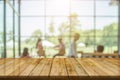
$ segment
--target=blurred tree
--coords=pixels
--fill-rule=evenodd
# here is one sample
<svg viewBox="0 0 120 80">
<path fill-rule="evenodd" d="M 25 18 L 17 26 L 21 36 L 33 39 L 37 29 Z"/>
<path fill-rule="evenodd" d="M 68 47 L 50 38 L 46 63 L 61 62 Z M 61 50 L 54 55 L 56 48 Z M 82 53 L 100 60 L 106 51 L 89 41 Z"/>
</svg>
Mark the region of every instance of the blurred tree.
<svg viewBox="0 0 120 80">
<path fill-rule="evenodd" d="M 102 43 L 107 46 L 115 46 L 117 42 L 117 38 L 116 38 L 118 31 L 118 23 L 112 23 L 112 24 L 105 26 L 103 30 L 103 36 L 101 40 L 101 44 Z"/>
<path fill-rule="evenodd" d="M 70 18 L 70 23 L 69 27 L 70 25 L 70 30 L 72 33 L 78 31 L 77 26 L 80 25 L 80 21 L 78 19 L 78 15 L 76 13 L 72 13 L 74 14 L 71 14 L 69 18 Z"/>
<path fill-rule="evenodd" d="M 117 36 L 118 30 L 118 24 L 116 23 L 112 23 L 112 24 L 105 26 L 103 30 L 103 36 L 105 37 L 114 36 L 112 35 Z"/>
<path fill-rule="evenodd" d="M 69 22 L 64 22 L 60 25 L 59 30 L 62 35 L 71 35 L 76 32 L 80 33 L 80 32 L 77 27 L 80 26 L 80 23 L 78 19 L 78 15 L 75 13 L 72 14 L 67 18 L 71 21 Z"/>
<path fill-rule="evenodd" d="M 1 32 L 0 33 L 0 38 L 1 36 L 0 40 L 0 44 L 2 44 L 4 40 L 4 35 L 3 34 L 5 33 Z"/>
<path fill-rule="evenodd" d="M 9 41 L 13 40 L 13 31 L 9 31 L 7 34 L 7 41 Z"/>
<path fill-rule="evenodd" d="M 94 38 L 92 37 L 88 34 L 86 38 L 85 36 L 85 41 L 84 42 L 86 45 L 86 47 L 93 45 L 94 45 L 95 41 L 94 43 Z"/>
<path fill-rule="evenodd" d="M 26 39 L 25 42 L 25 43 L 34 44 L 35 44 L 35 43 L 39 37 L 40 39 L 42 35 L 42 31 L 41 33 L 40 29 L 38 29 L 34 31 L 31 36 Z"/>
<path fill-rule="evenodd" d="M 51 22 L 49 28 L 49 32 L 52 34 L 50 35 L 54 35 L 54 28 L 53 17 L 51 17 Z"/>
<path fill-rule="evenodd" d="M 69 34 L 68 25 L 66 22 L 63 22 L 58 29 L 61 35 L 64 35 Z"/>
<path fill-rule="evenodd" d="M 31 37 L 38 37 L 42 36 L 42 31 L 41 33 L 40 29 L 35 30 L 32 34 Z"/>
</svg>

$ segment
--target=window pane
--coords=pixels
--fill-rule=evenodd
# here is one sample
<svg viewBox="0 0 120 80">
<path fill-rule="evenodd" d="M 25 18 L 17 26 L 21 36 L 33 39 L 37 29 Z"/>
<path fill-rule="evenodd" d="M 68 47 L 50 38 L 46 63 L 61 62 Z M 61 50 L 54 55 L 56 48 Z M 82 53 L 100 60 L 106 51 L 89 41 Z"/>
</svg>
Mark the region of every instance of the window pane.
<svg viewBox="0 0 120 80">
<path fill-rule="evenodd" d="M 111 5 L 111 0 L 21 0 L 21 28 L 21 52 L 23 52 L 23 47 L 28 47 L 29 49 L 30 54 L 33 58 L 37 56 L 35 45 L 36 46 L 37 39 L 40 38 L 42 39 L 45 52 L 46 56 L 49 57 L 53 57 L 57 52 L 59 52 L 52 47 L 58 44 L 58 36 L 62 36 L 64 42 L 66 47 L 66 54 L 68 54 L 70 44 L 73 39 L 73 33 L 77 32 L 78 33 L 79 33 L 81 37 L 77 43 L 77 50 L 86 53 L 93 53 L 96 49 L 97 45 L 103 45 L 105 48 L 104 53 L 113 53 L 116 49 L 117 51 L 117 47 L 118 41 L 117 43 L 118 33 L 118 6 L 116 5 Z M 16 57 L 19 57 L 18 42 L 19 36 L 18 32 L 19 32 L 18 12 L 18 1 L 20 0 L 14 0 L 15 2 L 15 7 L 14 5 L 15 13 L 15 21 L 13 25 L 13 6 L 12 8 L 13 3 L 13 0 L 7 0 L 10 1 L 8 5 L 8 1 L 7 3 L 6 10 L 7 17 L 6 15 L 6 35 L 7 43 L 6 41 L 7 47 L 7 57 L 13 57 L 13 43 L 15 43 L 15 52 Z M 0 56 L 1 58 L 1 53 L 3 53 L 4 46 L 3 43 L 4 43 L 3 32 L 4 24 L 3 26 L 4 21 L 2 17 L 3 17 L 3 0 L 0 0 L 0 11 L 1 9 L 0 16 Z M 13 34 L 13 26 L 14 24 L 15 26 L 15 34 Z M 15 42 L 13 42 L 13 38 L 15 35 Z"/>
<path fill-rule="evenodd" d="M 110 53 L 108 54 L 112 53 L 110 54 L 114 53 L 114 51 L 118 50 L 117 46 L 118 44 L 117 37 L 111 37 L 107 36 L 109 37 L 96 37 L 96 48 L 98 44 L 99 45 L 103 45 L 104 47 L 104 52 L 102 53 Z"/>
<path fill-rule="evenodd" d="M 15 58 L 18 58 L 19 56 L 19 52 L 18 45 L 19 47 L 18 42 L 18 36 L 15 36 L 15 43 L 14 41 L 15 47 Z"/>
<path fill-rule="evenodd" d="M 3 17 L 4 19 L 3 15 L 4 17 L 3 13 L 4 15 L 3 8 L 3 3 L 4 5 L 3 1 L 0 1 L 0 11 L 1 9 L 0 14 L 0 58 L 3 57 L 4 49 L 4 39 L 3 35 L 4 31 L 3 33 L 3 26 L 4 28 L 3 24 L 4 22 Z"/>
<path fill-rule="evenodd" d="M 94 43 L 95 45 L 94 41 L 95 43 L 94 37 L 88 36 L 86 37 L 82 36 L 84 37 L 80 37 L 79 41 L 77 43 L 77 49 L 78 51 L 82 51 L 84 53 L 93 53 L 94 51 Z"/>
<path fill-rule="evenodd" d="M 45 12 L 44 14 L 45 10 L 44 3 L 45 5 L 44 1 L 46 0 L 22 0 L 21 3 L 21 15 L 24 16 L 44 16 Z"/>
<path fill-rule="evenodd" d="M 15 6 L 14 4 L 14 8 L 17 16 L 18 13 L 19 15 L 19 10 L 18 12 L 19 8 L 18 10 L 19 5 L 19 1 L 21 0 L 14 0 Z"/>
<path fill-rule="evenodd" d="M 118 6 L 116 5 L 112 5 L 110 4 L 111 0 L 96 0 L 96 15 L 99 16 L 118 16 Z"/>
<path fill-rule="evenodd" d="M 18 41 L 19 35 L 18 37 L 19 29 L 18 30 L 19 25 L 18 20 L 18 16 L 19 15 L 15 14 L 15 20 L 14 25 L 15 23 L 15 29 L 14 27 L 15 31 L 15 35 L 14 33 L 15 40 L 14 45 L 15 43 L 15 55 L 18 59 L 19 52 L 18 48 L 19 44 L 18 46 Z"/>
<path fill-rule="evenodd" d="M 75 13 L 80 16 L 93 16 L 94 14 L 94 0 L 72 0 L 71 5 L 71 13 Z"/>
<path fill-rule="evenodd" d="M 5 45 L 7 45 L 6 52 L 7 58 L 9 58 L 13 57 L 13 10 L 10 6 L 9 3 L 7 3 L 6 8 L 6 40 L 7 44 Z M 13 5 L 13 1 L 11 1 L 11 5 Z"/>
<path fill-rule="evenodd" d="M 78 29 L 82 37 L 83 36 L 94 36 L 95 35 L 94 32 L 94 18 L 92 17 L 78 17 L 78 20 L 79 24 L 77 26 L 77 31 Z"/>
<path fill-rule="evenodd" d="M 46 17 L 46 35 L 51 36 L 63 35 L 61 36 L 65 35 L 69 35 L 70 33 L 70 27 L 69 18 L 67 17 Z"/>
<path fill-rule="evenodd" d="M 21 17 L 21 35 L 24 36 L 41 36 L 45 35 L 45 22 L 44 17 Z"/>
<path fill-rule="evenodd" d="M 70 6 L 69 3 L 70 0 L 46 0 L 46 15 L 49 16 L 68 16 L 69 14 L 69 9 L 70 11 L 69 6 Z"/>
<path fill-rule="evenodd" d="M 117 38 L 118 32 L 118 18 L 116 17 L 97 17 L 96 20 L 96 36 L 116 36 Z"/>
</svg>

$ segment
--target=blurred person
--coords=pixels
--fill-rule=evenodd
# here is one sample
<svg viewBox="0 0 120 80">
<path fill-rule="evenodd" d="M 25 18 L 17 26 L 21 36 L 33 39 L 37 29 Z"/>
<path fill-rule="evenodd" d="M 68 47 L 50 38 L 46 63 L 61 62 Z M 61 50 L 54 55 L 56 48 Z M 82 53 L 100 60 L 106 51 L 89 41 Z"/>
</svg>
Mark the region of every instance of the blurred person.
<svg viewBox="0 0 120 80">
<path fill-rule="evenodd" d="M 43 48 L 42 42 L 43 41 L 39 38 L 36 44 L 37 53 L 39 57 L 43 56 L 46 57 L 45 54 L 45 52 Z"/>
<path fill-rule="evenodd" d="M 53 48 L 58 49 L 58 53 L 53 56 L 53 58 L 57 56 L 64 56 L 65 52 L 65 46 L 63 42 L 62 41 L 62 37 L 61 39 L 59 36 L 58 41 L 60 43 Z"/>
<path fill-rule="evenodd" d="M 73 40 L 70 45 L 69 50 L 68 57 L 69 57 L 77 58 L 77 56 L 78 58 L 76 49 L 77 45 L 76 42 L 79 40 L 80 36 L 80 34 L 76 33 L 75 33 L 73 37 Z"/>
<path fill-rule="evenodd" d="M 104 46 L 102 45 L 98 45 L 97 48 L 98 49 L 94 52 L 97 53 L 103 53 L 104 49 Z"/>
<path fill-rule="evenodd" d="M 115 49 L 114 54 L 119 54 L 118 50 L 116 50 Z"/>
<path fill-rule="evenodd" d="M 21 58 L 31 58 L 29 55 L 28 48 L 24 48 L 23 51 L 23 52 L 21 56 Z"/>
</svg>

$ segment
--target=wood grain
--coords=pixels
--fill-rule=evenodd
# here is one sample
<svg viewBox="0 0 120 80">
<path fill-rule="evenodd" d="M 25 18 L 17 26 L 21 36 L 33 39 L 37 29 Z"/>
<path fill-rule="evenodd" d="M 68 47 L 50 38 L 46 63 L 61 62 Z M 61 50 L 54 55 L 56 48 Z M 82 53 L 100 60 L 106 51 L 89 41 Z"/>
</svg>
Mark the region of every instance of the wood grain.
<svg viewBox="0 0 120 80">
<path fill-rule="evenodd" d="M 38 59 L 31 59 L 31 60 L 28 64 L 27 62 L 28 66 L 27 64 L 26 69 L 21 72 L 19 76 L 29 76 L 30 72 L 36 67 L 36 64 L 37 66 L 40 60 Z"/>
<path fill-rule="evenodd" d="M 17 59 L 7 58 L 5 59 L 0 59 L 0 76 L 9 76 L 13 77 L 17 76 L 22 77 L 34 77 L 45 78 L 45 80 L 55 80 L 53 79 L 62 80 L 78 80 L 82 78 L 83 77 L 114 77 L 112 76 L 120 77 L 120 59 L 118 58 L 19 58 Z"/>
</svg>

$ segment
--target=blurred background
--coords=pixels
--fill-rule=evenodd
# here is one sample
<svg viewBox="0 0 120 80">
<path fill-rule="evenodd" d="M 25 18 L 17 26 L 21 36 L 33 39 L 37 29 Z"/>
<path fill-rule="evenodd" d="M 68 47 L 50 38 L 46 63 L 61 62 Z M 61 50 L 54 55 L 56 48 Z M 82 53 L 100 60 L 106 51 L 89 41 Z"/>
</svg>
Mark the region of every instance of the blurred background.
<svg viewBox="0 0 120 80">
<path fill-rule="evenodd" d="M 104 50 L 104 54 L 107 53 L 112 54 L 115 52 L 114 51 L 118 50 L 118 20 L 119 16 L 118 11 L 118 0 L 0 0 L 0 57 L 3 58 L 18 58 L 23 51 L 24 46 L 29 48 L 29 52 L 32 57 L 37 57 L 37 51 L 35 47 L 38 38 L 41 38 L 44 47 L 45 53 L 48 58 L 51 57 L 59 51 L 56 50 L 52 48 L 57 44 L 58 44 L 58 36 L 62 36 L 66 49 L 66 53 L 68 53 L 68 49 L 70 44 L 71 43 L 73 34 L 77 32 L 81 35 L 79 40 L 77 43 L 77 50 L 86 53 L 93 53 L 96 49 L 97 45 L 103 45 L 105 49 Z"/>
</svg>

